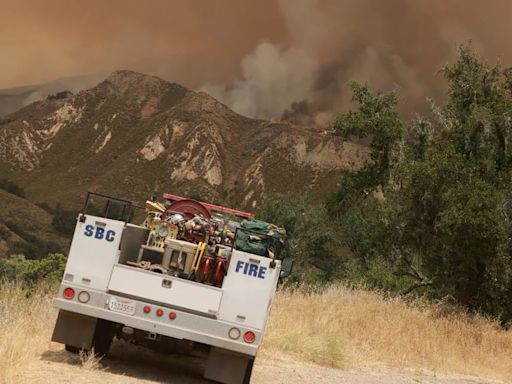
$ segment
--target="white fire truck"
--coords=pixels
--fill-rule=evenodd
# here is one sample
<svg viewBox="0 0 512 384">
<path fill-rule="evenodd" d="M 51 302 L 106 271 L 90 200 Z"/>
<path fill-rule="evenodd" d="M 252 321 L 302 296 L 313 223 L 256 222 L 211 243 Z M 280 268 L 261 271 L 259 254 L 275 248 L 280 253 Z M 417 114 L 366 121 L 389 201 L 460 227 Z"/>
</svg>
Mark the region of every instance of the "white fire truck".
<svg viewBox="0 0 512 384">
<path fill-rule="evenodd" d="M 114 338 L 165 351 L 187 348 L 205 353 L 204 378 L 223 383 L 249 383 L 255 357 L 264 333 L 278 281 L 290 274 L 292 263 L 290 259 L 279 260 L 279 254 L 285 231 L 273 225 L 254 220 L 252 214 L 167 194 L 165 204 L 148 201 L 145 208 L 147 213 L 144 223 L 140 225 L 129 223 L 135 207 L 131 202 L 96 193 L 88 192 L 83 211 L 78 216 L 65 271 L 58 295 L 54 302 L 59 311 L 52 340 L 64 344 L 69 352 L 88 351 L 94 349 L 95 353 L 106 355 Z M 88 214 L 91 198 L 105 200 L 105 208 L 102 214 Z M 112 212 L 114 206 L 118 207 L 114 216 Z"/>
</svg>

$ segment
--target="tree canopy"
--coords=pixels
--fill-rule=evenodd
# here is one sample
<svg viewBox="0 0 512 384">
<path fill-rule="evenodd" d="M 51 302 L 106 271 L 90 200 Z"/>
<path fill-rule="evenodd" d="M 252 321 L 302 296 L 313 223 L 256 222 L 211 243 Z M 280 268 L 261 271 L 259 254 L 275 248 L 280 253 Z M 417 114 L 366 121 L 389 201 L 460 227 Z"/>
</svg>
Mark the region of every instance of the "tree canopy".
<svg viewBox="0 0 512 384">
<path fill-rule="evenodd" d="M 333 122 L 333 128 L 345 137 L 354 136 L 369 141 L 372 155 L 361 169 L 345 172 L 343 184 L 329 204 L 343 227 L 343 241 L 360 262 L 361 268 L 371 269 L 376 262 L 385 267 L 388 274 L 402 280 L 401 289 L 407 292 L 424 286 L 433 297 L 451 296 L 465 306 L 508 319 L 512 317 L 512 282 L 511 249 L 512 213 L 511 188 L 512 155 L 509 142 L 512 120 L 512 70 L 488 64 L 473 53 L 469 46 L 461 46 L 457 62 L 441 70 L 448 83 L 447 101 L 441 106 L 432 105 L 432 114 L 404 124 L 396 111 L 397 98 L 391 93 L 372 93 L 365 85 L 353 84 L 354 99 L 359 110 L 342 115 Z M 374 194 L 378 190 L 383 190 L 383 196 Z M 408 285 L 402 278 L 410 279 Z"/>
</svg>

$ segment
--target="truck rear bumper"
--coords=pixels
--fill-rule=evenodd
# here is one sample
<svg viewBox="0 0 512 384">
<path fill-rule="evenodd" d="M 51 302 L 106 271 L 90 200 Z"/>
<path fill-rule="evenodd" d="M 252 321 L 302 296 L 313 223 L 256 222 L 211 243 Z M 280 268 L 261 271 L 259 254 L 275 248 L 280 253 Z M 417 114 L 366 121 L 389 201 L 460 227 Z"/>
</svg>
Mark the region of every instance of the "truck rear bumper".
<svg viewBox="0 0 512 384">
<path fill-rule="evenodd" d="M 159 306 L 136 300 L 131 300 L 136 303 L 136 312 L 132 315 L 115 312 L 108 309 L 108 303 L 112 297 L 123 298 L 119 296 L 102 292 L 87 290 L 91 296 L 89 302 L 85 304 L 73 299 L 64 299 L 62 295 L 63 290 L 69 286 L 80 291 L 84 288 L 71 285 L 61 285 L 59 292 L 59 298 L 54 299 L 54 306 L 62 310 L 110 321 L 141 330 L 178 339 L 183 339 L 205 344 L 255 357 L 261 337 L 261 331 L 250 329 L 245 329 L 237 325 L 206 317 L 173 309 L 164 308 L 165 315 L 158 316 L 156 312 Z M 243 333 L 248 330 L 252 331 L 257 335 L 254 345 L 243 342 Z M 229 330 L 234 327 L 240 328 L 240 337 L 236 340 L 229 339 Z M 172 321 L 168 315 L 171 311 L 177 315 Z M 145 306 L 149 306 L 152 310 L 147 314 L 143 310 Z"/>
</svg>

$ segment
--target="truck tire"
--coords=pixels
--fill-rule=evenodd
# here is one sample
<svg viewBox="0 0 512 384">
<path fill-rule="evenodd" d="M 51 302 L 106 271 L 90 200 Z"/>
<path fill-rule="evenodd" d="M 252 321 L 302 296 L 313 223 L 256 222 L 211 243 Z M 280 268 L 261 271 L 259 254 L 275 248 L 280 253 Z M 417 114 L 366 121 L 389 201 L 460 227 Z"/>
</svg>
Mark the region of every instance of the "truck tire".
<svg viewBox="0 0 512 384">
<path fill-rule="evenodd" d="M 246 369 L 244 377 L 243 384 L 249 384 L 250 382 L 253 368 L 255 359 L 254 360 L 254 356 L 252 359 L 251 357 L 247 363 Z"/>
<path fill-rule="evenodd" d="M 92 342 L 92 346 L 94 349 L 94 353 L 101 357 L 107 355 L 114 337 L 115 333 L 115 323 L 102 319 L 98 319 Z"/>
</svg>

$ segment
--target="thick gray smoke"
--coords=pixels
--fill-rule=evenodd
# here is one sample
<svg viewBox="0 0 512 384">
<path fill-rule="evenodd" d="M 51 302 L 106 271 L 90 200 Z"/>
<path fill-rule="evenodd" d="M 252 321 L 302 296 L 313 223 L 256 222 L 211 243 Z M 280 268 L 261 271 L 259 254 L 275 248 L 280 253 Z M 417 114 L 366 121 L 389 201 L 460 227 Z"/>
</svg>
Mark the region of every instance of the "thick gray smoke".
<svg viewBox="0 0 512 384">
<path fill-rule="evenodd" d="M 486 3 L 476 0 L 251 0 L 153 0 L 146 3 L 139 0 L 91 0 L 86 3 L 61 0 L 24 0 L 2 4 L 0 22 L 6 33 L 0 34 L 0 88 L 45 82 L 61 77 L 110 72 L 117 69 L 130 69 L 156 75 L 191 88 L 207 90 L 238 111 L 249 116 L 278 119 L 282 116 L 307 124 L 324 124 L 336 113 L 347 108 L 350 98 L 347 83 L 351 80 L 366 81 L 373 89 L 396 90 L 403 100 L 402 112 L 420 110 L 425 104 L 425 97 L 442 97 L 445 87 L 438 68 L 454 58 L 458 44 L 471 40 L 475 51 L 493 62 L 499 57 L 504 65 L 512 63 L 509 37 L 512 31 L 512 0 L 495 0 Z"/>
<path fill-rule="evenodd" d="M 348 82 L 354 80 L 367 83 L 374 89 L 396 91 L 402 99 L 401 110 L 405 113 L 426 108 L 425 98 L 442 96 L 444 85 L 438 71 L 444 64 L 455 57 L 457 45 L 471 41 L 477 51 L 493 60 L 512 56 L 504 43 L 505 34 L 499 35 L 498 25 L 510 32 L 509 24 L 504 15 L 512 10 L 512 2 L 496 1 L 484 9 L 474 0 L 448 2 L 440 0 L 423 1 L 393 0 L 382 1 L 362 0 L 280 0 L 279 5 L 283 16 L 287 34 L 286 41 L 279 44 L 261 43 L 241 61 L 241 74 L 237 80 L 225 84 L 202 87 L 243 115 L 265 118 L 286 118 L 301 124 L 325 126 L 335 114 L 347 108 L 351 97 Z"/>
<path fill-rule="evenodd" d="M 276 45 L 268 43 L 260 43 L 255 50 L 243 59 L 241 65 L 241 79 L 235 81 L 228 86 L 220 85 L 203 87 L 203 90 L 211 94 L 227 104 L 240 114 L 256 117 L 271 118 L 278 116 L 295 101 L 309 94 L 313 88 L 318 62 L 306 52 L 300 49 L 292 48 L 285 50 Z"/>
</svg>

